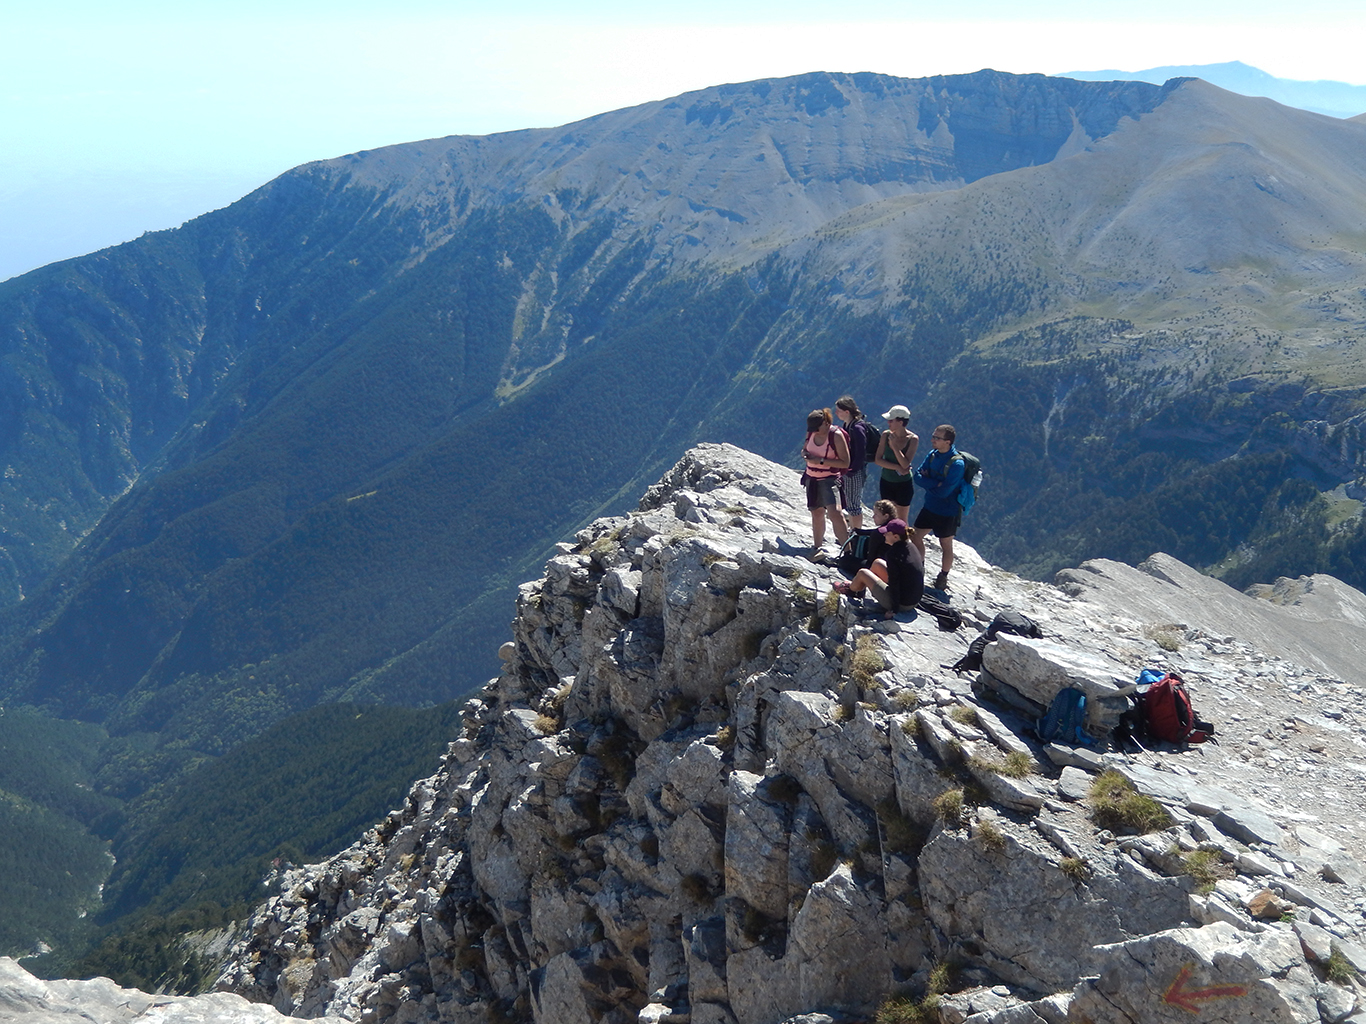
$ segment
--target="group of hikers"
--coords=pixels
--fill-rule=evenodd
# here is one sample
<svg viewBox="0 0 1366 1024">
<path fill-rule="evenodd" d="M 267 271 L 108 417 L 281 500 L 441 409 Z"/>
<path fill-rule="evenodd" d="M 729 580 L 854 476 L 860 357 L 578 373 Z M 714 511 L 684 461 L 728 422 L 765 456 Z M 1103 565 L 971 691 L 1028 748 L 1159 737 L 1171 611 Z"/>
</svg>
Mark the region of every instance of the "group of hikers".
<svg viewBox="0 0 1366 1024">
<path fill-rule="evenodd" d="M 805 463 L 803 478 L 813 529 L 813 559 L 823 561 L 827 520 L 847 559 L 856 546 L 853 579 L 835 584 L 840 593 L 870 594 L 889 615 L 915 609 L 924 591 L 925 536 L 931 532 L 941 541 L 941 567 L 932 587 L 947 592 L 954 559 L 953 540 L 963 517 L 959 494 L 965 485 L 965 461 L 955 445 L 956 433 L 952 425 L 940 424 L 930 435 L 931 450 L 914 470 L 911 466 L 919 447 L 919 436 L 908 428 L 910 413 L 905 405 L 894 405 L 881 416 L 889 426 L 881 431 L 866 419 L 854 399 L 846 395 L 836 402 L 834 414 L 827 408 L 810 412 L 802 453 Z M 873 507 L 873 529 L 863 529 L 863 498 L 869 465 L 880 469 L 879 499 Z M 917 482 L 925 497 L 913 526 L 908 524 L 910 506 Z M 850 544 L 851 535 L 861 543 Z"/>
</svg>

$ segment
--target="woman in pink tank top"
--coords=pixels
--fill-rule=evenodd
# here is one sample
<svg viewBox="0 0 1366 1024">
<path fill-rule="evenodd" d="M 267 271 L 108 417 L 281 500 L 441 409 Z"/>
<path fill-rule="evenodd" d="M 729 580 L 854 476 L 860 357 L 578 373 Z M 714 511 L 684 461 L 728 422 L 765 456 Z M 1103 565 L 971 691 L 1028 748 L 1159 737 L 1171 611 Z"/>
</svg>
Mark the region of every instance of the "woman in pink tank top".
<svg viewBox="0 0 1366 1024">
<path fill-rule="evenodd" d="M 830 409 L 816 409 L 808 416 L 807 435 L 802 451 L 806 466 L 803 478 L 806 487 L 808 508 L 811 513 L 814 545 L 813 552 L 818 552 L 824 543 L 826 519 L 829 519 L 838 542 L 842 544 L 849 534 L 838 504 L 838 483 L 841 471 L 849 466 L 849 452 L 847 439 L 843 431 L 832 426 L 833 420 Z"/>
</svg>

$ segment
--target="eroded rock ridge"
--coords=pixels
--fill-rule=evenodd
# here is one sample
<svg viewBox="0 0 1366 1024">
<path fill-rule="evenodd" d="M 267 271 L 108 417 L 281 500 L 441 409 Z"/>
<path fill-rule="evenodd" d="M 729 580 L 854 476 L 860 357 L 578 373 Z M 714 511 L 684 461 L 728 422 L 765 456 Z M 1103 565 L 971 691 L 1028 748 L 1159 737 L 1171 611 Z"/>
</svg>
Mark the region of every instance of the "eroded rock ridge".
<svg viewBox="0 0 1366 1024">
<path fill-rule="evenodd" d="M 1279 601 L 1246 597 L 1160 557 L 1139 571 L 1093 561 L 1054 586 L 1022 580 L 961 551 L 952 595 L 969 628 L 944 634 L 929 615 L 872 620 L 830 590 L 835 571 L 783 552 L 810 527 L 795 473 L 727 445 L 699 445 L 647 493 L 635 514 L 594 522 L 550 560 L 544 578 L 522 586 L 503 672 L 467 705 L 465 732 L 398 810 L 330 862 L 295 870 L 254 920 L 219 985 L 304 1018 L 328 1013 L 365 1021 L 773 1024 L 803 1013 L 867 1020 L 889 997 L 923 1004 L 926 1020 L 971 1024 L 1362 1021 L 1366 1002 L 1353 974 L 1365 966 L 1360 829 L 1366 746 L 1355 705 L 1363 690 L 1342 650 L 1361 637 L 1360 594 L 1320 577 L 1281 586 Z M 1183 670 L 1200 712 L 1218 722 L 1222 744 L 1139 754 L 1039 745 L 1028 732 L 1053 672 L 1092 692 L 1102 731 L 1127 681 L 1146 665 Z M 1172 823 L 1148 835 L 1098 827 L 1089 808 L 1092 781 L 1102 769 L 1114 769 L 1164 807 Z M 1000 643 L 972 679 L 946 669 L 996 612 L 1010 606 L 1037 618 L 1048 638 Z M 1313 644 L 1312 629 L 1333 630 L 1337 646 L 1308 667 L 1275 645 Z M 1285 627 L 1237 637 L 1218 628 L 1234 613 Z M 1314 591 L 1335 596 L 1307 610 L 1294 602 Z"/>
</svg>

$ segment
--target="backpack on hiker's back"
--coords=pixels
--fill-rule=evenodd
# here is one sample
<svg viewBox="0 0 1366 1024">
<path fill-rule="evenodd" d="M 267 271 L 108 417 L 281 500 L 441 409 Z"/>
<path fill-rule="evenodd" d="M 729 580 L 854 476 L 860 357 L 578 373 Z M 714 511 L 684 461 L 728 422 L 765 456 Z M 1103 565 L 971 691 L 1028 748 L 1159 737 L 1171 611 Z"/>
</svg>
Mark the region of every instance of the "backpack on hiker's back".
<svg viewBox="0 0 1366 1024">
<path fill-rule="evenodd" d="M 881 438 L 881 432 L 866 419 L 860 418 L 849 425 L 846 431 L 850 452 L 850 471 L 857 471 L 876 457 L 876 450 Z"/>
<path fill-rule="evenodd" d="M 977 491 L 983 476 L 981 460 L 972 453 L 956 448 L 956 458 L 961 459 L 964 469 L 963 480 L 958 488 L 955 496 L 962 513 L 966 514 L 975 506 Z M 942 476 L 946 477 L 952 460 L 943 464 Z"/>
<path fill-rule="evenodd" d="M 977 490 L 983 476 L 980 459 L 968 452 L 958 449 L 958 455 L 963 459 L 964 467 L 963 483 L 958 490 L 957 496 L 960 507 L 965 515 L 974 507 L 977 495 Z"/>
</svg>

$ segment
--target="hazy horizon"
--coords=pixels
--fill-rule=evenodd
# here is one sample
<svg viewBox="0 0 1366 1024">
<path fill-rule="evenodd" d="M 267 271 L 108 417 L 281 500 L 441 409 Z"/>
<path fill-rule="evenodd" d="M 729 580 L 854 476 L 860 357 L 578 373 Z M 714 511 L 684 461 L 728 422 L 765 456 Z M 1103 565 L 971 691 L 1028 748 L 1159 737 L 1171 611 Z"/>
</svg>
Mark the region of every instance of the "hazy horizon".
<svg viewBox="0 0 1366 1024">
<path fill-rule="evenodd" d="M 1161 1 L 1140 11 L 1103 15 L 1076 0 L 1045 0 L 1024 18 L 1003 0 L 973 0 L 946 19 L 931 6 L 877 1 L 860 9 L 857 21 L 830 21 L 828 9 L 811 1 L 665 4 L 642 14 L 619 0 L 594 0 L 569 15 L 541 0 L 506 5 L 495 15 L 471 4 L 419 1 L 383 18 L 355 0 L 232 3 L 216 0 L 189 8 L 160 0 L 135 0 L 116 9 L 87 0 L 62 0 L 9 17 L 11 50 L 0 69 L 0 239 L 0 279 L 170 227 L 236 200 L 290 167 L 355 151 L 454 134 L 478 134 L 554 125 L 712 85 L 817 71 L 873 71 L 910 78 L 981 70 L 1053 73 L 1069 68 L 1143 68 L 1240 60 L 1279 78 L 1352 82 L 1363 74 L 1355 44 L 1366 15 L 1336 0 L 1320 0 L 1289 14 L 1271 3 Z"/>
</svg>

